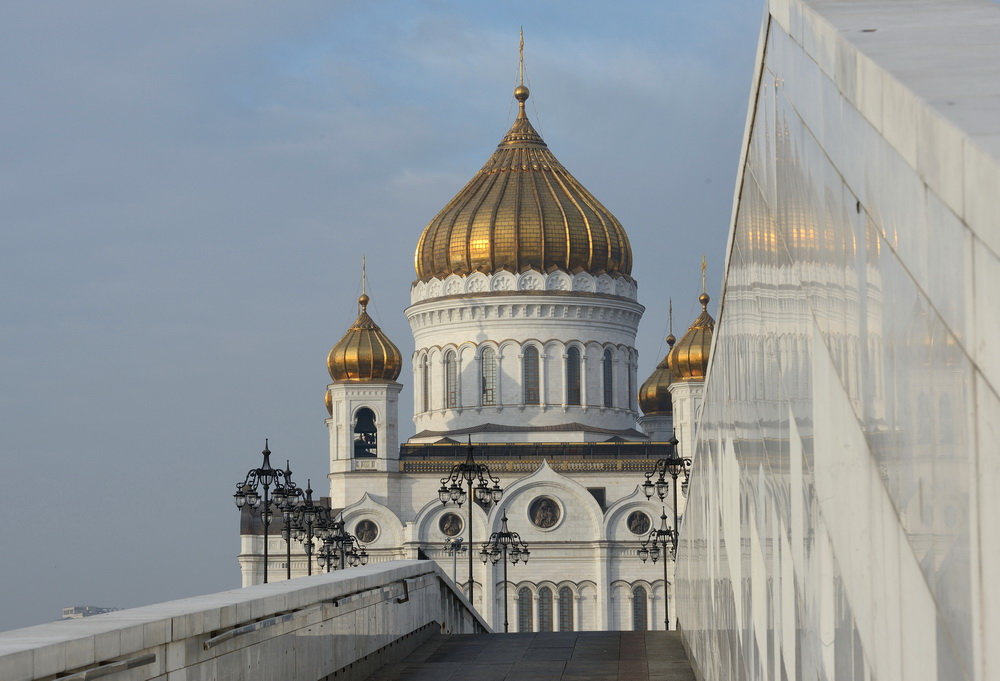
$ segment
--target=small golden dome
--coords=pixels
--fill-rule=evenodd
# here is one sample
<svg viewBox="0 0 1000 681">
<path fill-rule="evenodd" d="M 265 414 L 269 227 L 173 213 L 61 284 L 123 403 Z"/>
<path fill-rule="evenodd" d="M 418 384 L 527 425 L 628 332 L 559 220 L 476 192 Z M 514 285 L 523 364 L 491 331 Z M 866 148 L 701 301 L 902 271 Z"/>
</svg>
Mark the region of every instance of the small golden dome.
<svg viewBox="0 0 1000 681">
<path fill-rule="evenodd" d="M 675 381 L 704 381 L 708 367 L 709 355 L 715 321 L 707 311 L 707 306 L 710 299 L 706 293 L 702 293 L 698 299 L 702 306 L 702 311 L 688 330 L 668 355 L 669 368 Z"/>
<path fill-rule="evenodd" d="M 420 281 L 479 272 L 490 274 L 503 270 L 519 273 L 527 270 L 603 273 L 616 277 L 631 275 L 632 255 L 627 235 L 618 220 L 561 165 L 529 122 L 525 110 L 529 89 L 521 85 L 513 91 L 519 107 L 517 118 L 492 155 L 475 177 L 428 223 L 419 239 L 415 254 L 415 270 Z"/>
<path fill-rule="evenodd" d="M 331 378 L 336 382 L 395 381 L 399 375 L 402 364 L 401 353 L 365 311 L 370 298 L 363 293 L 358 301 L 359 305 L 359 316 L 341 339 L 331 350 L 328 356 L 327 365 Z"/>
<path fill-rule="evenodd" d="M 332 417 L 333 406 L 332 401 L 332 396 L 330 390 L 326 390 L 325 395 L 325 405 L 329 415 Z"/>
<path fill-rule="evenodd" d="M 663 415 L 672 413 L 672 402 L 669 387 L 673 381 L 668 362 L 672 350 L 675 342 L 675 337 L 671 334 L 665 339 L 669 347 L 667 354 L 641 386 L 638 395 L 639 405 L 645 415 Z"/>
</svg>

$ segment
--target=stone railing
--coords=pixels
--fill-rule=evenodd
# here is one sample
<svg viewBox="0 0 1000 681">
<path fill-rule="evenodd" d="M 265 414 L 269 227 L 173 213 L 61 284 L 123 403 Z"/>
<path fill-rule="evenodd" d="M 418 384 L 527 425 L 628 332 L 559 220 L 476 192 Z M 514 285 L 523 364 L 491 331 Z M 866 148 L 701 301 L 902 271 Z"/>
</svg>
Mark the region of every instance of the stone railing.
<svg viewBox="0 0 1000 681">
<path fill-rule="evenodd" d="M 253 681 L 318 681 L 322 679 L 363 679 L 383 665 L 397 661 L 435 632 L 468 633 L 489 632 L 489 627 L 432 561 L 393 561 L 337 572 L 173 601 L 76 620 L 58 622 L 0 633 L 0 678 L 4 681 L 89 681 L 100 678 L 115 681 L 227 679 Z"/>
</svg>

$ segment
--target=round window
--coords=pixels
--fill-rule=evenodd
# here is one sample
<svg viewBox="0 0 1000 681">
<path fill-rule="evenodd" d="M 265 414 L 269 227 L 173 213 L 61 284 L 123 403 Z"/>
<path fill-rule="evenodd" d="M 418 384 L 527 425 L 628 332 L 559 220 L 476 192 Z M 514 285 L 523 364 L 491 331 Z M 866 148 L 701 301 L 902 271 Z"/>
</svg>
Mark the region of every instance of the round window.
<svg viewBox="0 0 1000 681">
<path fill-rule="evenodd" d="M 356 524 L 354 533 L 360 543 L 370 543 L 376 540 L 379 534 L 379 529 L 375 522 L 368 520 L 361 520 Z"/>
<path fill-rule="evenodd" d="M 627 526 L 630 532 L 637 535 L 643 535 L 650 531 L 651 521 L 648 515 L 641 511 L 634 511 L 627 517 Z"/>
<path fill-rule="evenodd" d="M 439 520 L 439 528 L 442 533 L 448 537 L 453 537 L 459 535 L 463 529 L 463 523 L 460 517 L 454 513 L 444 513 Z"/>
<path fill-rule="evenodd" d="M 559 522 L 561 515 L 561 510 L 558 504 L 552 498 L 543 496 L 535 499 L 530 505 L 528 510 L 530 521 L 536 526 L 542 529 L 549 529 L 555 526 Z"/>
</svg>

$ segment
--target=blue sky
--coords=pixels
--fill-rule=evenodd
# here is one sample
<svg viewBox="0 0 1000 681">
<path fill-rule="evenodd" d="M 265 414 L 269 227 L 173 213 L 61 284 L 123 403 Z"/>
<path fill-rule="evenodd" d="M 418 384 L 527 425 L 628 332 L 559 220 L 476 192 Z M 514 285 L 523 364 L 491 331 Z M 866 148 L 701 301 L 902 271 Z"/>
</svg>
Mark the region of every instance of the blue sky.
<svg viewBox="0 0 1000 681">
<path fill-rule="evenodd" d="M 519 26 L 525 28 L 530 117 L 560 161 L 620 219 L 631 237 L 641 300 L 647 307 L 638 342 L 644 376 L 662 356 L 667 297 L 673 296 L 678 336 L 697 313 L 698 259 L 708 255 L 710 290 L 718 287 L 761 12 L 759 3 L 729 0 L 708 3 L 592 2 L 293 2 L 104 0 L 85 4 L 34 0 L 0 6 L 0 63 L 4 64 L 0 127 L 0 287 L 0 397 L 5 469 L 1 569 L 9 588 L 0 591 L 0 630 L 52 620 L 69 604 L 130 606 L 239 586 L 237 515 L 231 496 L 236 480 L 257 463 L 265 435 L 278 459 L 290 458 L 298 479 L 323 480 L 326 464 L 323 398 L 326 353 L 353 319 L 361 253 L 367 254 L 374 316 L 408 357 L 413 345 L 404 317 L 416 241 L 424 225 L 480 167 L 512 121 Z M 403 436 L 410 434 L 411 391 L 407 384 L 400 407 Z"/>
</svg>

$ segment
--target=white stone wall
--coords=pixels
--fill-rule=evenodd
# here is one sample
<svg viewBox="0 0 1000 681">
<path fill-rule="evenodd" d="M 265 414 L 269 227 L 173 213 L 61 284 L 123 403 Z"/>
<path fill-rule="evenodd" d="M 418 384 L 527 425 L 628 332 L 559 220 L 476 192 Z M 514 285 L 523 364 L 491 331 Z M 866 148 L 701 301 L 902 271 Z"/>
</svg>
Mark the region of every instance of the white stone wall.
<svg viewBox="0 0 1000 681">
<path fill-rule="evenodd" d="M 741 169 L 721 306 L 702 409 L 677 573 L 681 625 L 694 662 L 705 679 L 1000 679 L 1000 535 L 994 527 L 1000 512 L 1000 457 L 996 445 L 1000 415 L 1000 314 L 995 292 L 1000 285 L 1000 109 L 994 67 L 1000 60 L 1000 8 L 994 3 L 962 0 L 946 3 L 874 0 L 864 3 L 772 0 L 765 23 Z"/>
<path fill-rule="evenodd" d="M 327 388 L 331 395 L 332 415 L 326 421 L 329 436 L 330 472 L 337 473 L 355 470 L 368 470 L 392 471 L 398 469 L 397 463 L 399 448 L 398 423 L 398 398 L 403 385 L 393 382 L 345 382 L 330 384 Z M 354 459 L 354 425 L 358 411 L 367 407 L 374 412 L 377 431 L 377 459 Z"/>
<path fill-rule="evenodd" d="M 359 568 L 303 580 L 223 592 L 0 633 L 0 679 L 7 681 L 47 681 L 52 678 L 137 680 L 198 679 L 312 681 L 326 677 L 360 681 L 385 664 L 397 661 L 434 632 L 479 633 L 488 629 L 444 576 L 431 563 L 414 561 Z"/>
<path fill-rule="evenodd" d="M 483 424 L 546 426 L 576 422 L 613 430 L 635 429 L 636 409 L 635 398 L 637 353 L 634 346 L 637 327 L 644 308 L 629 298 L 582 292 L 536 291 L 514 294 L 470 295 L 421 299 L 405 311 L 413 332 L 416 350 L 413 355 L 414 421 L 417 431 L 445 432 Z M 496 405 L 483 405 L 481 385 L 481 354 L 487 346 L 497 353 L 499 392 Z M 538 349 L 540 405 L 524 404 L 522 354 L 528 345 Z M 568 404 L 565 355 L 572 346 L 581 352 L 581 405 Z M 445 357 L 453 351 L 458 361 L 458 399 L 456 408 L 447 407 Z M 604 407 L 602 362 L 605 349 L 610 349 L 613 356 L 613 407 Z"/>
</svg>

